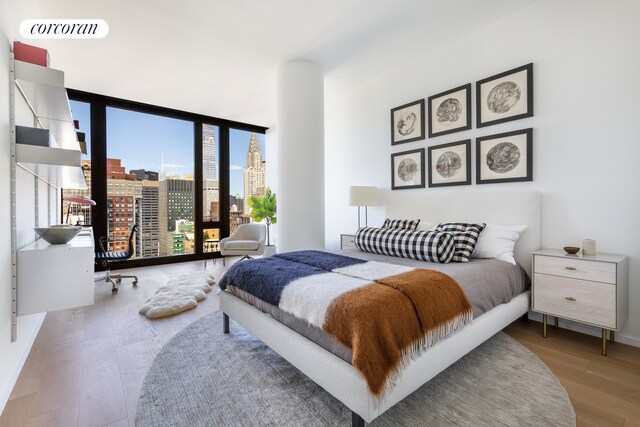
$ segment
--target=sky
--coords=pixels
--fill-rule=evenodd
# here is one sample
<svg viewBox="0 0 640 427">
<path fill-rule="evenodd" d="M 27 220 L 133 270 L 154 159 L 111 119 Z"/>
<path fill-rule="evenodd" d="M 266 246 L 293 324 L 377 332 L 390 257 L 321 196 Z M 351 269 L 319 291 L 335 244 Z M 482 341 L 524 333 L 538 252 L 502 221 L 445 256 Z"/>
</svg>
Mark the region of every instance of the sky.
<svg viewBox="0 0 640 427">
<path fill-rule="evenodd" d="M 194 171 L 194 150 L 193 145 L 194 131 L 192 122 L 120 109 L 107 107 L 107 157 L 121 159 L 126 171 L 133 169 L 144 169 L 159 172 L 163 156 L 166 175 L 176 174 L 183 176 Z M 231 195 L 243 194 L 244 167 L 251 133 L 234 129 L 230 129 L 230 191 Z M 87 141 L 90 142 L 90 111 L 89 104 L 76 101 L 70 101 L 74 119 L 80 120 L 80 131 L 87 133 Z M 263 159 L 265 161 L 265 135 L 257 134 L 262 149 Z M 215 136 L 217 144 L 219 138 L 218 129 L 216 126 Z"/>
</svg>

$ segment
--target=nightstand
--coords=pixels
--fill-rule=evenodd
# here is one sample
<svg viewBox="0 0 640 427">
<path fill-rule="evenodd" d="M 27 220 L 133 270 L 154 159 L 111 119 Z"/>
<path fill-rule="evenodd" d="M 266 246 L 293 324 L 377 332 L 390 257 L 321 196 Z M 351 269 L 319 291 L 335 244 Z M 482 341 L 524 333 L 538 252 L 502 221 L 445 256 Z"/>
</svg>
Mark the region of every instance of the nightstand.
<svg viewBox="0 0 640 427">
<path fill-rule="evenodd" d="M 567 255 L 563 250 L 545 249 L 533 253 L 532 311 L 543 314 L 543 337 L 547 337 L 547 315 L 556 316 L 556 327 L 558 317 L 568 320 L 602 328 L 602 354 L 606 356 L 607 331 L 609 331 L 610 342 L 614 342 L 614 332 L 620 330 L 627 320 L 628 308 L 628 260 L 626 256 L 609 254 L 598 254 L 593 256 L 575 255 Z"/>
<path fill-rule="evenodd" d="M 351 234 L 341 234 L 340 237 L 340 249 L 355 247 L 355 235 Z"/>
</svg>

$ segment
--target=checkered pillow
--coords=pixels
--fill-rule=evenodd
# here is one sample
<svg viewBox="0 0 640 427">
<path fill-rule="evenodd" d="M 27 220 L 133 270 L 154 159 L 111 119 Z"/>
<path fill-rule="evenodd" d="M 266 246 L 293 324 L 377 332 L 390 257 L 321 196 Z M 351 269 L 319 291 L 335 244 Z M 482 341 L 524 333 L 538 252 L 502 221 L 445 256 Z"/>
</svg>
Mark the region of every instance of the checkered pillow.
<svg viewBox="0 0 640 427">
<path fill-rule="evenodd" d="M 481 224 L 461 223 L 439 223 L 435 230 L 450 233 L 453 235 L 455 244 L 455 254 L 452 260 L 456 262 L 468 262 L 474 249 L 480 234 L 486 226 L 485 222 Z"/>
<path fill-rule="evenodd" d="M 382 228 L 401 229 L 416 230 L 421 219 L 409 220 L 392 220 L 388 218 L 384 222 Z"/>
<path fill-rule="evenodd" d="M 439 263 L 447 263 L 451 261 L 455 252 L 455 245 L 453 236 L 449 233 L 433 231 L 417 231 L 395 228 L 369 228 L 359 228 L 355 236 L 355 246 L 362 251 L 385 255 Z"/>
</svg>

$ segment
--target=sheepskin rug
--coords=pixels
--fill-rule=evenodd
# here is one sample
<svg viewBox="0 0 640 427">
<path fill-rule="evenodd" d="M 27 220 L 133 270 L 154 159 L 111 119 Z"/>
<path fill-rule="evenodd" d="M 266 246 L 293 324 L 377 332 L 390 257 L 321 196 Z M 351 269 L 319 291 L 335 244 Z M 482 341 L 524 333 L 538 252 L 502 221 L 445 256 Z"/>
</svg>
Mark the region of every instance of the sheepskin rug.
<svg viewBox="0 0 640 427">
<path fill-rule="evenodd" d="M 198 301 L 201 301 L 206 298 L 206 293 L 210 292 L 215 282 L 214 277 L 205 272 L 189 272 L 169 281 L 166 285 L 159 288 L 155 295 L 146 301 L 145 305 L 138 311 L 142 314 L 151 319 L 165 317 L 177 314 L 192 309 L 197 306 Z"/>
</svg>

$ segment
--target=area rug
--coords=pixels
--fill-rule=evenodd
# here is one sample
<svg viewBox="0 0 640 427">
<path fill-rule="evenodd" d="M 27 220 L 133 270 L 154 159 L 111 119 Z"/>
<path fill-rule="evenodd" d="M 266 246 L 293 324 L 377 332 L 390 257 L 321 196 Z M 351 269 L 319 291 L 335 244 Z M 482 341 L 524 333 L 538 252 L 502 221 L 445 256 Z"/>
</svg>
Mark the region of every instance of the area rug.
<svg viewBox="0 0 640 427">
<path fill-rule="evenodd" d="M 212 286 L 215 282 L 214 278 L 207 272 L 194 271 L 186 273 L 174 278 L 170 279 L 166 285 L 159 288 L 154 296 L 147 300 L 139 312 L 149 318 L 152 319 L 165 317 L 177 314 L 194 308 L 198 302 L 206 298 L 206 294 L 212 290 Z"/>
<path fill-rule="evenodd" d="M 136 426 L 350 426 L 351 411 L 258 340 L 232 321 L 230 335 L 222 334 L 222 314 L 217 311 L 195 322 L 175 336 L 158 354 L 144 380 L 138 405 Z M 500 332 L 372 422 L 374 426 L 576 426 L 575 413 L 566 392 L 552 373 L 535 355 L 507 335 Z"/>
</svg>

